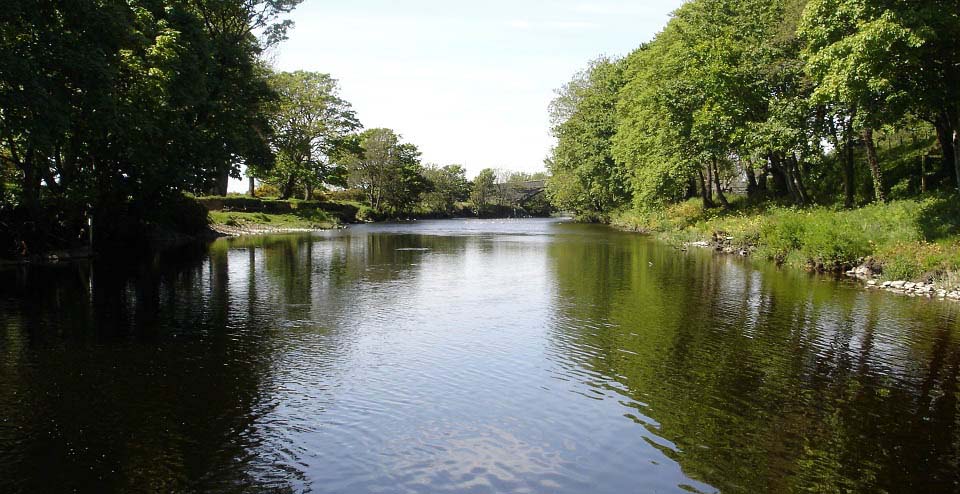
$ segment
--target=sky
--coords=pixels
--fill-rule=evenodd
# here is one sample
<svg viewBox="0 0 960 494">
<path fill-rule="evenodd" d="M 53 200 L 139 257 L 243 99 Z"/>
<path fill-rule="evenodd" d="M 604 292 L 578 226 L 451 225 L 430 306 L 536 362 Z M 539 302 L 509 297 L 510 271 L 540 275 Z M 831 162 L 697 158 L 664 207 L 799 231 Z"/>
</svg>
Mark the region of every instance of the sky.
<svg viewBox="0 0 960 494">
<path fill-rule="evenodd" d="M 287 39 L 268 54 L 277 71 L 305 70 L 329 73 L 340 82 L 341 96 L 352 104 L 364 128 L 386 127 L 394 129 L 407 141 L 420 147 L 423 163 L 464 164 L 470 177 L 487 167 L 531 172 L 544 170 L 543 162 L 555 140 L 550 136 L 548 106 L 556 91 L 597 56 L 624 56 L 659 32 L 684 0 L 551 0 L 488 0 L 481 2 L 429 0 L 305 0 L 290 16 L 295 24 Z M 232 181 L 230 191 L 245 191 L 245 181 Z"/>
</svg>

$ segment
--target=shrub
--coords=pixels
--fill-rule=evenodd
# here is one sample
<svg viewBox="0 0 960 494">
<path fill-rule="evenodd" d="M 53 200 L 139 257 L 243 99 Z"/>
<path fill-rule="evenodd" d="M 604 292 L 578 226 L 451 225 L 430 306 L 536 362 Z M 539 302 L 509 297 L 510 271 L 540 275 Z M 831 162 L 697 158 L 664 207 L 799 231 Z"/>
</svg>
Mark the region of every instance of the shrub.
<svg viewBox="0 0 960 494">
<path fill-rule="evenodd" d="M 261 185 L 255 189 L 255 196 L 263 198 L 275 198 L 280 196 L 280 192 L 279 188 L 274 185 L 267 183 L 261 183 Z"/>
<path fill-rule="evenodd" d="M 761 226 L 758 241 L 758 252 L 762 255 L 779 263 L 783 263 L 791 252 L 799 250 L 803 244 L 803 239 L 806 230 L 802 215 L 792 211 L 775 212 L 772 218 Z"/>
<path fill-rule="evenodd" d="M 870 254 L 871 250 L 870 244 L 862 230 L 842 217 L 831 214 L 811 214 L 806 225 L 801 244 L 800 251 L 810 263 L 819 270 L 834 271 L 850 267 L 856 264 L 863 258 Z"/>
</svg>

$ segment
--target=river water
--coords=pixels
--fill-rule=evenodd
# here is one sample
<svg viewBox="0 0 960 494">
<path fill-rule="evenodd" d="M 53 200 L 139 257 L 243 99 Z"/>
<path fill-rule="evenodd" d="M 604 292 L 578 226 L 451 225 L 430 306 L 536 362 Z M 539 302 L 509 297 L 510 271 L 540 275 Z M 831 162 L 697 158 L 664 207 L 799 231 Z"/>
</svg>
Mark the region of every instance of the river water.
<svg viewBox="0 0 960 494">
<path fill-rule="evenodd" d="M 95 264 L 0 270 L 0 492 L 440 492 L 668 493 L 673 492 L 955 492 L 960 490 L 959 305 L 860 290 L 858 286 L 701 251 L 683 252 L 641 236 L 554 220 L 452 220 L 358 226 L 342 231 L 218 240 L 211 247 L 121 268 L 104 259 Z"/>
</svg>

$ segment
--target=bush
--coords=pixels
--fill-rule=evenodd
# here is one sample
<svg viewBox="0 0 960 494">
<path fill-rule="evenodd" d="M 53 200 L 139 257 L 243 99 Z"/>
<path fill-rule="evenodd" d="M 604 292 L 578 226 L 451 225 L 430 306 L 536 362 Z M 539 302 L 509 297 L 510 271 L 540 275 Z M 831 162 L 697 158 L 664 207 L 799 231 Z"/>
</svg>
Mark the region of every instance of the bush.
<svg viewBox="0 0 960 494">
<path fill-rule="evenodd" d="M 330 201 L 339 201 L 362 202 L 366 201 L 366 197 L 362 190 L 356 189 L 345 189 L 339 190 L 325 191 L 323 194 L 326 199 Z"/>
<path fill-rule="evenodd" d="M 149 222 L 156 223 L 182 233 L 192 235 L 200 233 L 208 227 L 208 210 L 200 201 L 193 197 L 182 194 L 175 194 L 165 199 L 156 207 L 146 209 L 145 219 Z"/>
<path fill-rule="evenodd" d="M 762 224 L 758 237 L 758 252 L 763 256 L 782 264 L 791 252 L 801 250 L 806 230 L 805 223 L 801 215 L 793 211 L 781 211 L 774 214 L 772 219 Z"/>
<path fill-rule="evenodd" d="M 360 205 L 355 214 L 355 220 L 361 222 L 370 222 L 378 220 L 378 215 L 374 209 L 370 207 L 365 205 Z"/>
<path fill-rule="evenodd" d="M 822 212 L 810 216 L 800 240 L 800 252 L 817 270 L 826 271 L 837 271 L 855 266 L 871 252 L 871 247 L 862 229 L 851 223 L 841 216 Z"/>
<path fill-rule="evenodd" d="M 276 198 L 280 196 L 280 189 L 274 185 L 267 183 L 261 183 L 261 185 L 255 189 L 254 193 L 256 197 L 267 198 Z"/>
<path fill-rule="evenodd" d="M 877 257 L 882 259 L 881 264 L 884 278 L 890 280 L 909 280 L 922 279 L 926 281 L 933 281 L 939 279 L 952 272 L 960 272 L 960 241 L 934 243 L 922 242 L 899 242 L 879 249 Z"/>
</svg>

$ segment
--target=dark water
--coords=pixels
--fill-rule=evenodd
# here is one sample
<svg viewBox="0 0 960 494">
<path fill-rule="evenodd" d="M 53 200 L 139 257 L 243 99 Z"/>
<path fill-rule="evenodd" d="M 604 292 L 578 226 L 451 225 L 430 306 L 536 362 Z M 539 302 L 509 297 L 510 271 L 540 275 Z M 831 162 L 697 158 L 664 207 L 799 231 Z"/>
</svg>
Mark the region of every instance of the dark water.
<svg viewBox="0 0 960 494">
<path fill-rule="evenodd" d="M 357 227 L 344 232 L 222 240 L 204 252 L 154 260 L 132 270 L 101 264 L 0 271 L 0 492 L 567 492 L 571 493 L 726 492 L 960 492 L 958 305 L 865 292 L 845 284 L 699 252 L 683 253 L 644 238 L 601 228 L 541 220 L 428 222 Z"/>
</svg>

